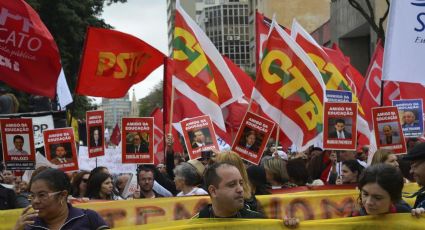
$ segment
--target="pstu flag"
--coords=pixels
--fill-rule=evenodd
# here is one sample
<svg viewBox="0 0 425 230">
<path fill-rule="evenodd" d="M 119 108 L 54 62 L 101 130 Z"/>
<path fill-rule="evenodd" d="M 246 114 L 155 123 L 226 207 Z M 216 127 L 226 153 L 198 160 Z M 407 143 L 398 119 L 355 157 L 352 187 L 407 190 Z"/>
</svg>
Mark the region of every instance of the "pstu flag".
<svg viewBox="0 0 425 230">
<path fill-rule="evenodd" d="M 255 88 L 253 92 L 252 98 L 260 105 L 262 110 L 274 121 L 275 121 L 296 147 L 301 151 L 305 150 L 309 146 L 320 140 L 323 129 L 323 105 L 325 98 L 325 86 L 321 76 L 314 64 L 304 52 L 288 34 L 273 21 L 272 28 L 267 43 L 266 48 L 257 77 Z"/>
<path fill-rule="evenodd" d="M 1 1 L 0 6 L 0 29 L 1 33 L 0 44 L 0 80 L 14 88 L 28 93 L 45 96 L 52 98 L 55 97 L 57 82 L 61 68 L 59 51 L 55 42 L 52 36 L 37 14 L 25 1 L 19 0 L 13 1 Z"/>
<path fill-rule="evenodd" d="M 83 55 L 80 74 L 76 91 L 78 94 L 92 96 L 111 98 L 117 98 L 125 96 L 131 86 L 145 79 L 149 74 L 163 63 L 164 55 L 159 51 L 143 41 L 133 36 L 118 31 L 89 27 L 87 34 L 86 43 Z"/>
</svg>

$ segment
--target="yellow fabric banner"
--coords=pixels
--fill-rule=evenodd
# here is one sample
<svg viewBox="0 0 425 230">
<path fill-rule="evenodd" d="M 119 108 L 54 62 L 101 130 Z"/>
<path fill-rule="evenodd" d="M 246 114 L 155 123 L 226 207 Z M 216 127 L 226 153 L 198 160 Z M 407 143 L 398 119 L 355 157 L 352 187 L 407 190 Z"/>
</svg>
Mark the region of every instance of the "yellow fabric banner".
<svg viewBox="0 0 425 230">
<path fill-rule="evenodd" d="M 176 220 L 188 219 L 194 216 L 203 207 L 210 202 L 209 197 L 205 196 L 198 196 L 196 197 L 179 197 L 148 199 L 142 199 L 121 201 L 99 202 L 95 202 L 76 204 L 77 207 L 96 210 L 105 220 L 112 227 L 119 227 L 150 224 Z M 301 220 L 314 220 L 323 219 L 340 218 L 349 216 L 359 203 L 357 201 L 359 190 L 350 189 L 345 190 L 325 190 L 309 191 L 286 194 L 278 194 L 263 196 L 258 196 L 259 205 L 269 219 L 281 219 L 285 216 L 292 216 L 297 217 Z M 16 210 L 0 211 L 0 230 L 5 229 L 12 229 L 22 210 L 18 209 Z M 416 184 L 406 184 L 404 191 L 411 193 L 419 189 Z M 413 205 L 415 198 L 405 199 L 410 205 Z"/>
<path fill-rule="evenodd" d="M 397 230 L 401 229 L 418 230 L 423 230 L 425 225 L 425 216 L 421 218 L 412 217 L 410 214 L 387 214 L 389 215 L 356 217 L 321 220 L 314 220 L 301 222 L 297 229 L 298 230 L 383 230 Z M 155 229 L 160 230 L 168 230 L 191 229 L 203 230 L 214 229 L 237 230 L 241 229 L 260 230 L 290 229 L 283 225 L 283 220 L 269 219 L 194 219 L 192 220 L 183 220 L 139 226 L 132 226 L 117 228 L 119 230 Z"/>
</svg>

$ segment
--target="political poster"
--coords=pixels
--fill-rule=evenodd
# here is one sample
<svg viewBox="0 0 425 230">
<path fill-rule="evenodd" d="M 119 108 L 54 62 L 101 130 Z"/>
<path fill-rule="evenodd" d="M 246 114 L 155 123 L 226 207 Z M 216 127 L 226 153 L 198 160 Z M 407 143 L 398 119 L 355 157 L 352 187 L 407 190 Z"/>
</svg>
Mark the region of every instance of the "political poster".
<svg viewBox="0 0 425 230">
<path fill-rule="evenodd" d="M 76 148 L 74 133 L 73 128 L 59 128 L 61 129 L 46 130 L 43 132 L 45 147 L 45 151 L 47 159 L 53 164 L 57 165 L 60 170 L 67 171 L 75 171 L 79 169 Z"/>
<path fill-rule="evenodd" d="M 210 117 L 206 115 L 207 116 L 201 116 L 184 120 L 180 122 L 183 134 L 183 135 L 190 159 L 197 159 L 202 157 L 202 152 L 210 152 L 214 148 L 218 150 L 219 148 L 213 126 Z"/>
<path fill-rule="evenodd" d="M 153 164 L 154 162 L 153 148 L 154 144 L 154 126 L 153 128 L 154 121 L 154 117 L 141 117 L 137 118 L 122 118 L 122 163 L 128 163 Z"/>
<path fill-rule="evenodd" d="M 264 149 L 271 134 L 275 125 L 275 123 L 256 114 L 249 112 L 247 112 L 242 122 L 238 132 L 235 140 L 232 146 L 232 150 L 237 153 L 245 160 L 254 164 L 258 165 L 260 161 L 263 154 Z"/>
<path fill-rule="evenodd" d="M 105 155 L 104 138 L 103 136 L 104 132 L 104 111 L 87 111 L 86 114 L 86 122 L 87 138 L 87 142 L 89 154 L 89 158 L 101 156 Z"/>
<path fill-rule="evenodd" d="M 324 109 L 324 130 L 323 145 L 324 149 L 345 150 L 355 150 L 357 141 L 357 107 L 357 103 L 337 102 L 326 102 Z"/>
<path fill-rule="evenodd" d="M 398 154 L 406 153 L 406 148 L 404 136 L 401 128 L 399 114 L 396 106 L 387 106 L 385 107 L 378 107 L 372 108 L 373 128 L 374 128 L 376 144 L 378 149 L 382 148 L 391 150 Z"/>
<path fill-rule="evenodd" d="M 406 138 L 414 137 L 418 137 L 422 136 L 423 132 L 424 125 L 423 120 L 423 114 L 422 99 L 411 99 L 409 100 L 393 100 L 392 102 L 393 106 L 396 106 L 398 110 L 401 124 L 403 133 Z"/>
<path fill-rule="evenodd" d="M 35 152 L 32 119 L 0 119 L 1 127 L 2 142 L 3 152 L 3 158 L 5 162 L 5 165 L 8 170 L 31 170 L 35 169 Z"/>
<path fill-rule="evenodd" d="M 44 115 L 46 116 L 41 116 L 33 117 L 25 116 L 22 118 L 30 118 L 32 119 L 34 138 L 34 144 L 36 149 L 40 148 L 44 148 L 44 144 L 43 131 L 45 130 L 54 129 L 54 123 L 53 116 L 51 115 Z"/>
<path fill-rule="evenodd" d="M 336 90 L 326 90 L 326 96 L 328 100 L 328 102 L 352 102 L 352 92 L 348 91 Z"/>
</svg>

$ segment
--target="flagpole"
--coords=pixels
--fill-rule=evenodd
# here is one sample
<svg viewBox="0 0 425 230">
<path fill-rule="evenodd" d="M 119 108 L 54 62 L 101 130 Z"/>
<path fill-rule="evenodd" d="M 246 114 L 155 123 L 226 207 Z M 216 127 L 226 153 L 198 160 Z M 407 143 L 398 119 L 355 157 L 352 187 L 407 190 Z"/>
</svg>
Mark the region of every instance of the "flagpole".
<svg viewBox="0 0 425 230">
<path fill-rule="evenodd" d="M 172 134 L 172 128 L 173 118 L 174 102 L 175 89 L 173 85 L 172 84 L 171 98 L 170 107 L 170 111 L 169 118 L 170 116 L 169 123 L 169 134 Z"/>
<path fill-rule="evenodd" d="M 384 104 L 384 79 L 383 81 L 381 76 L 381 89 L 380 102 L 380 106 L 383 106 Z"/>
<path fill-rule="evenodd" d="M 277 149 L 279 141 L 279 136 L 280 128 L 278 124 L 277 123 L 276 129 L 277 127 L 276 138 L 275 145 L 277 151 Z"/>
</svg>

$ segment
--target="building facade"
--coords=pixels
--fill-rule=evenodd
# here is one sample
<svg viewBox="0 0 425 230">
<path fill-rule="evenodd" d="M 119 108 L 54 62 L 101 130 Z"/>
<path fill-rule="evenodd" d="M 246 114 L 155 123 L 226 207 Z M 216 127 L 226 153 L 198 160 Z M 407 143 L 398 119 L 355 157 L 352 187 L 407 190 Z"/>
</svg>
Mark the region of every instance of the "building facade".
<svg viewBox="0 0 425 230">
<path fill-rule="evenodd" d="M 104 110 L 105 114 L 105 128 L 112 129 L 114 128 L 116 123 L 118 123 L 121 128 L 121 118 L 125 117 L 129 117 L 131 113 L 131 100 L 130 102 L 128 92 L 125 97 L 117 99 L 114 99 L 102 98 L 102 102 L 99 109 Z"/>
</svg>

